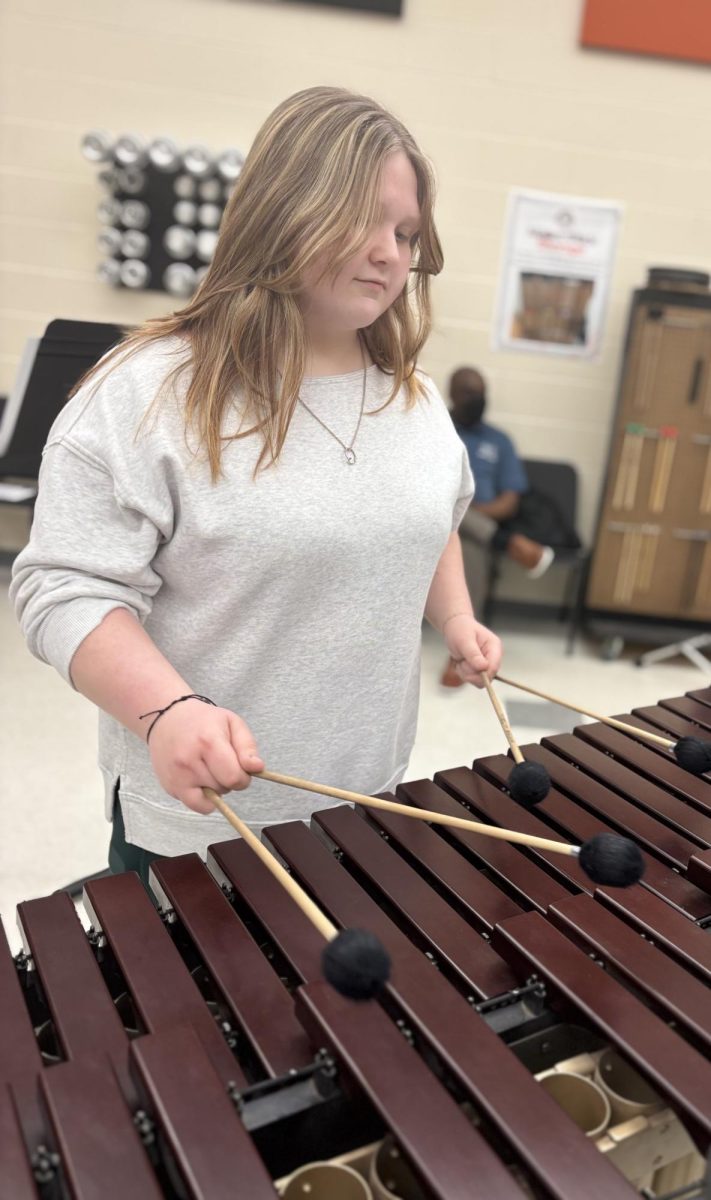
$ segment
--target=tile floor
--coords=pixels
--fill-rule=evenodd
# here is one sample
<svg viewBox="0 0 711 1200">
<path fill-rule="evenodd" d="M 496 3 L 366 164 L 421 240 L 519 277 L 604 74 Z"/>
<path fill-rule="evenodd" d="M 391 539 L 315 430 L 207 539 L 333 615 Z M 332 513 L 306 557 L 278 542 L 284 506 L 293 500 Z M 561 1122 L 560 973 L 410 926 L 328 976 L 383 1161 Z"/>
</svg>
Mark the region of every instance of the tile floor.
<svg viewBox="0 0 711 1200">
<path fill-rule="evenodd" d="M 100 780 L 95 760 L 96 718 L 94 706 L 73 691 L 50 669 L 29 656 L 7 599 L 8 569 L 0 568 L 0 657 L 3 685 L 0 691 L 0 912 L 14 949 L 19 949 L 14 912 L 16 902 L 45 894 L 105 866 L 109 828 L 103 817 Z M 573 657 L 565 656 L 563 630 L 553 622 L 509 620 L 497 629 L 504 641 L 506 671 L 511 677 L 579 702 L 601 713 L 618 713 L 708 684 L 711 677 L 681 658 L 639 669 L 630 654 L 614 662 L 601 661 L 595 643 L 582 643 Z M 505 740 L 485 693 L 469 688 L 443 690 L 437 681 L 445 658 L 441 642 L 431 629 L 424 630 L 421 707 L 418 733 L 407 778 L 431 777 L 435 771 L 469 763 L 473 758 L 506 751 Z M 503 686 L 499 687 L 518 741 L 523 745 L 551 733 L 571 729 L 582 717 Z M 348 787 L 348 780 L 333 780 L 334 784 Z"/>
</svg>

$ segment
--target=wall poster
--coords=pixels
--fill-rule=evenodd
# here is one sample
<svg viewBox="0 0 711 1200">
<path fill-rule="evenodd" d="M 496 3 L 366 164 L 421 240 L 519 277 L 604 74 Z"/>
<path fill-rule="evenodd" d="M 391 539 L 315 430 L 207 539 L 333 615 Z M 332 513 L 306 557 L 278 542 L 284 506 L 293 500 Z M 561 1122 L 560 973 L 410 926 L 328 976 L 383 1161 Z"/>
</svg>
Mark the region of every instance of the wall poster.
<svg viewBox="0 0 711 1200">
<path fill-rule="evenodd" d="M 622 207 L 617 203 L 515 188 L 510 194 L 505 229 L 504 248 L 493 330 L 494 348 L 592 359 L 599 354 Z"/>
</svg>

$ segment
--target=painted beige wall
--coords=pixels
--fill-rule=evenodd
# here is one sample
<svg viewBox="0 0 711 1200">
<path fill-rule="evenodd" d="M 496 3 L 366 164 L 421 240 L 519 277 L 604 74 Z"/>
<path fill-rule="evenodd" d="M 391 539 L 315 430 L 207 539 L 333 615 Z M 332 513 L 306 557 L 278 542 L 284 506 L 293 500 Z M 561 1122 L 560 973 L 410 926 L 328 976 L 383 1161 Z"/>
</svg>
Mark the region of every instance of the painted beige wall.
<svg viewBox="0 0 711 1200">
<path fill-rule="evenodd" d="M 492 417 L 510 431 L 525 455 L 569 459 L 582 473 L 582 530 L 592 528 L 604 464 L 629 297 L 652 263 L 711 269 L 711 76 L 705 67 L 580 50 L 576 45 L 582 0 L 409 0 L 401 21 L 268 0 L 66 0 L 4 0 L 0 60 L 3 95 L 0 219 L 0 391 L 9 390 L 23 342 L 56 316 L 134 322 L 175 306 L 165 294 L 114 292 L 95 279 L 98 185 L 94 169 L 80 157 L 79 140 L 89 127 L 207 143 L 214 150 L 235 144 L 244 150 L 273 105 L 294 90 L 317 83 L 341 84 L 372 94 L 401 115 L 434 161 L 440 182 L 438 217 L 446 255 L 446 270 L 435 286 L 436 326 L 422 361 L 441 387 L 457 364 L 478 364 L 491 379 Z M 622 201 L 625 209 L 602 356 L 593 364 L 491 351 L 490 331 L 508 190 L 514 184 Z"/>
</svg>

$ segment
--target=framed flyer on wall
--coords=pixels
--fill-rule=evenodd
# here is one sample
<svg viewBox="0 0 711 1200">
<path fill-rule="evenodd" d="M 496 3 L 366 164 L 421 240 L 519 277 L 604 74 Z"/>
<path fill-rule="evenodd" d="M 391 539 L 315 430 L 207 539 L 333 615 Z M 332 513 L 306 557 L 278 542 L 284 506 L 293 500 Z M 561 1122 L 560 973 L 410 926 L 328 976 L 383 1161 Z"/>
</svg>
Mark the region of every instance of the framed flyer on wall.
<svg viewBox="0 0 711 1200">
<path fill-rule="evenodd" d="M 599 354 L 622 207 L 617 203 L 515 188 L 509 195 L 502 262 L 493 328 L 493 348 L 591 359 Z"/>
</svg>

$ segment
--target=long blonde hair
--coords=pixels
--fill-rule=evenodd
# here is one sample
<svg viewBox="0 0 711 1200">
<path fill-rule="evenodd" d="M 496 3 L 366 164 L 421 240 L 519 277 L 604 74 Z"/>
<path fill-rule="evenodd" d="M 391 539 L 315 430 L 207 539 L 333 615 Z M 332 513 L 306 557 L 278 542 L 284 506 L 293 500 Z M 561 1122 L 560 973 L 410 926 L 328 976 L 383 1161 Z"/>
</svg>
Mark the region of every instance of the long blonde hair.
<svg viewBox="0 0 711 1200">
<path fill-rule="evenodd" d="M 276 463 L 288 430 L 305 370 L 305 336 L 299 296 L 304 271 L 326 252 L 334 275 L 365 243 L 378 214 L 380 174 L 386 157 L 399 149 L 406 153 L 416 174 L 421 226 L 413 256 L 410 282 L 386 312 L 360 334 L 374 363 L 393 377 L 389 404 L 404 386 L 410 405 L 424 390 L 415 372 L 418 356 L 431 328 L 430 277 L 442 270 L 443 256 L 433 217 L 434 183 L 431 167 L 404 125 L 375 101 L 338 87 L 314 87 L 297 93 L 279 105 L 260 128 L 223 215 L 218 243 L 209 269 L 194 297 L 173 315 L 150 320 L 128 335 L 101 365 L 126 356 L 171 334 L 190 338 L 191 359 L 171 372 L 159 394 L 187 367 L 192 372 L 184 400 L 186 428 L 197 436 L 198 449 L 207 453 L 213 480 L 218 479 L 225 442 L 258 433 L 264 441 L 256 469 Z M 239 392 L 243 417 L 239 432 L 226 436 L 223 430 L 225 416 Z"/>
</svg>

